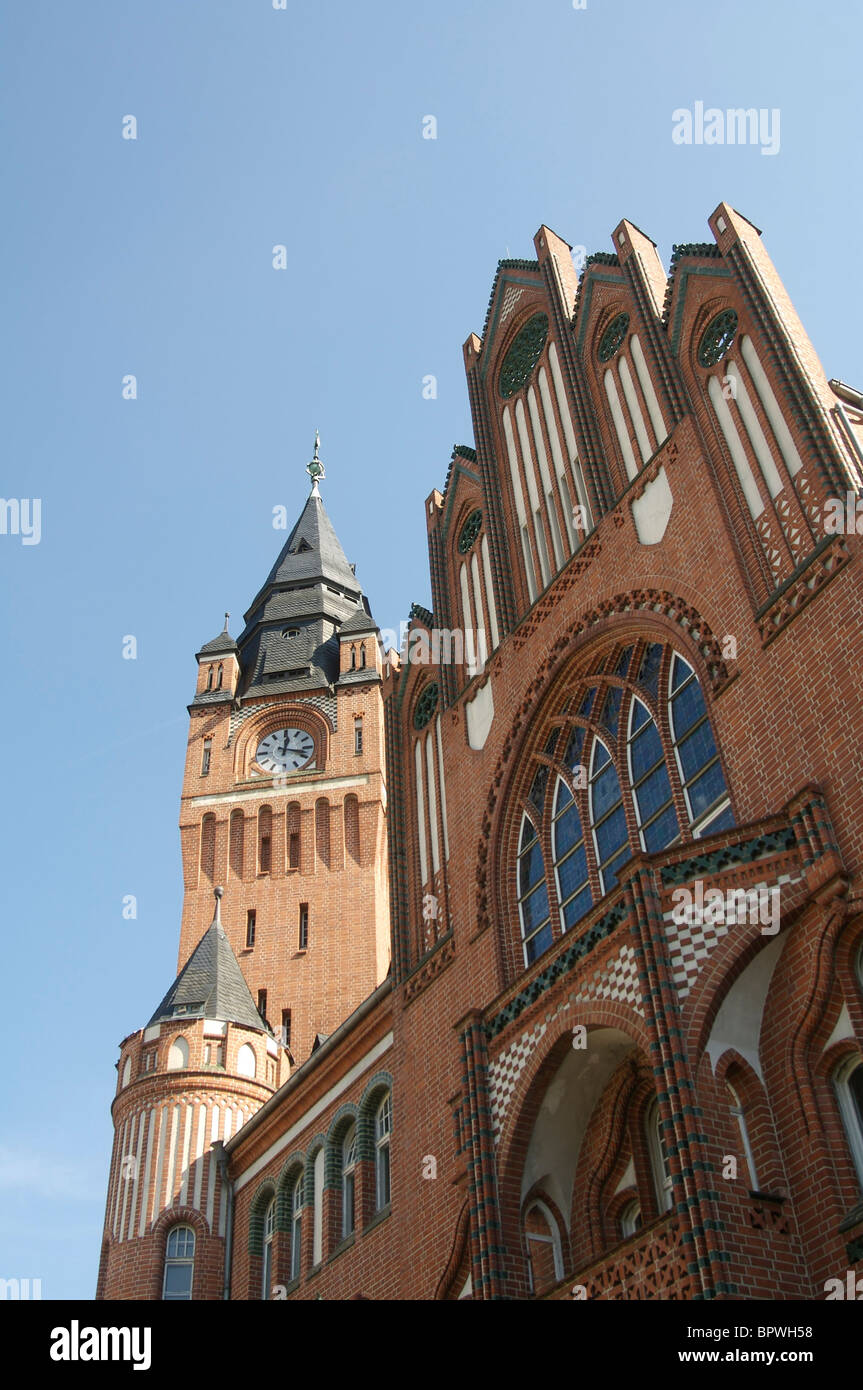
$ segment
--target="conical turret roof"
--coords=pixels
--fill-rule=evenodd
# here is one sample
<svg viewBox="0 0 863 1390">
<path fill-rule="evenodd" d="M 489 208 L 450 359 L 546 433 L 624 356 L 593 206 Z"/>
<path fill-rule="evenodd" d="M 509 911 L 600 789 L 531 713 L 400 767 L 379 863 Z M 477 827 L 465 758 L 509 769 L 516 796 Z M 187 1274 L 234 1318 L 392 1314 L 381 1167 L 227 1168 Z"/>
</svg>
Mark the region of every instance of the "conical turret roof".
<svg viewBox="0 0 863 1390">
<path fill-rule="evenodd" d="M 218 890 L 214 920 L 201 939 L 146 1026 L 181 1017 L 200 1017 L 242 1024 L 262 1031 L 266 1031 L 236 957 L 221 923 L 219 911 L 220 890 Z"/>
</svg>

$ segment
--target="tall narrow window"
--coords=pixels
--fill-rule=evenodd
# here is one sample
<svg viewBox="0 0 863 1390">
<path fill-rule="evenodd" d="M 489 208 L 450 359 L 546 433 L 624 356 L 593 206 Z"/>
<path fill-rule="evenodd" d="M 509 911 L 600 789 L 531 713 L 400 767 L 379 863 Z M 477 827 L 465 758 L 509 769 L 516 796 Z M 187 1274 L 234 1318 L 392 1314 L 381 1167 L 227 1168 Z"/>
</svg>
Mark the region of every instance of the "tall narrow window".
<svg viewBox="0 0 863 1390">
<path fill-rule="evenodd" d="M 223 682 L 223 665 L 220 663 L 218 667 L 218 673 L 216 685 L 216 689 L 221 689 Z"/>
<path fill-rule="evenodd" d="M 355 718 L 354 729 L 354 751 L 355 755 L 361 755 L 363 751 L 363 722 L 362 717 Z"/>
<path fill-rule="evenodd" d="M 208 669 L 207 682 L 206 689 L 208 692 L 212 690 L 213 686 L 213 681 L 214 669 L 212 665 Z"/>
<path fill-rule="evenodd" d="M 245 830 L 244 817 L 242 811 L 236 810 L 231 813 L 230 823 L 229 846 L 230 870 L 236 877 L 242 879 L 243 875 L 244 855 L 244 840 Z"/>
<path fill-rule="evenodd" d="M 691 666 L 676 653 L 671 664 L 669 690 L 671 728 L 689 814 L 695 836 L 702 833 L 709 824 L 712 833 L 733 824 L 722 771 L 700 684 Z"/>
<path fill-rule="evenodd" d="M 291 1010 L 287 1008 L 282 1010 L 281 1019 L 281 1041 L 284 1046 L 289 1048 L 291 1041 Z"/>
<path fill-rule="evenodd" d="M 528 1268 L 531 1293 L 542 1294 L 563 1278 L 564 1272 L 557 1224 L 545 1203 L 537 1199 L 529 1207 L 524 1216 L 524 1230 L 528 1254 Z"/>
<path fill-rule="evenodd" d="M 313 1209 L 313 1267 L 321 1264 L 323 1253 L 323 1198 L 325 1167 L 325 1150 L 321 1147 L 315 1155 L 313 1162 L 314 1204 Z"/>
<path fill-rule="evenodd" d="M 377 1109 L 375 1120 L 375 1163 L 376 1185 L 376 1211 L 384 1208 L 390 1203 L 390 1144 L 392 1121 L 391 1095 L 388 1093 Z"/>
<path fill-rule="evenodd" d="M 301 1267 L 302 1214 L 303 1202 L 302 1198 L 303 1176 L 300 1172 L 296 1178 L 292 1189 L 290 1202 L 291 1220 L 290 1277 L 292 1281 L 299 1278 Z"/>
<path fill-rule="evenodd" d="M 192 1297 L 195 1248 L 196 1239 L 194 1231 L 189 1226 L 174 1226 L 169 1233 L 167 1241 L 163 1280 L 163 1300 L 174 1301 L 190 1301 Z"/>
<path fill-rule="evenodd" d="M 294 802 L 289 805 L 287 811 L 288 857 L 288 867 L 292 870 L 299 870 L 301 857 L 300 838 L 300 809 L 299 804 Z"/>
<path fill-rule="evenodd" d="M 264 988 L 258 991 L 257 1004 L 257 1008 L 262 1020 L 266 1023 L 267 1015 L 267 992 Z"/>
<path fill-rule="evenodd" d="M 526 963 L 530 964 L 551 944 L 552 936 L 549 909 L 548 891 L 545 882 L 542 852 L 537 833 L 529 817 L 525 814 L 523 818 L 517 869 L 520 913 Z"/>
<path fill-rule="evenodd" d="M 672 1184 L 671 1173 L 662 1134 L 661 1118 L 658 1101 L 653 1101 L 647 1113 L 646 1128 L 651 1167 L 657 1204 L 660 1214 L 670 1210 L 672 1203 Z"/>
<path fill-rule="evenodd" d="M 246 917 L 246 948 L 249 949 L 253 947 L 255 943 L 256 925 L 256 909 L 248 909 Z"/>
<path fill-rule="evenodd" d="M 210 769 L 212 742 L 211 737 L 204 740 L 203 746 L 201 770 L 201 776 L 205 776 L 209 774 Z"/>
<path fill-rule="evenodd" d="M 572 794 L 563 779 L 559 777 L 556 788 L 553 827 L 553 851 L 556 868 L 558 893 L 561 906 L 562 930 L 572 927 L 592 906 L 593 897 L 589 881 L 585 840 L 580 817 Z"/>
<path fill-rule="evenodd" d="M 590 781 L 590 804 L 596 851 L 603 893 L 608 893 L 616 884 L 618 871 L 631 856 L 624 810 L 618 775 L 607 747 L 601 739 L 595 738 L 592 751 Z"/>
<path fill-rule="evenodd" d="M 309 907 L 307 903 L 301 903 L 299 907 L 299 950 L 307 950 L 309 941 Z"/>
<path fill-rule="evenodd" d="M 758 1181 L 754 1158 L 744 1108 L 737 1092 L 727 1080 L 726 1084 L 731 1100 L 731 1113 L 737 1123 L 740 1134 L 742 1146 L 747 1166 L 751 1191 L 758 1191 Z"/>
<path fill-rule="evenodd" d="M 272 857 L 272 813 L 270 807 L 261 807 L 258 818 L 258 838 L 259 842 L 258 855 L 260 873 L 269 873 L 271 869 Z"/>
<path fill-rule="evenodd" d="M 262 1300 L 269 1300 L 270 1294 L 272 1271 L 272 1250 L 275 1227 L 275 1217 L 276 1201 L 274 1196 L 267 1206 L 264 1217 L 263 1249 L 262 1288 Z"/>
<path fill-rule="evenodd" d="M 201 829 L 201 870 L 205 877 L 213 882 L 215 867 L 215 841 L 216 823 L 214 814 L 208 813 L 203 817 Z"/>
<path fill-rule="evenodd" d="M 356 1125 L 352 1124 L 345 1136 L 342 1148 L 342 1238 L 345 1239 L 353 1234 L 355 1229 L 355 1184 L 357 1153 L 357 1136 Z"/>
<path fill-rule="evenodd" d="M 362 643 L 360 649 L 360 667 L 365 669 L 366 665 L 366 650 L 365 643 Z"/>
<path fill-rule="evenodd" d="M 863 1059 L 857 1053 L 841 1062 L 834 1076 L 834 1085 L 846 1135 L 860 1185 L 863 1190 Z"/>
</svg>

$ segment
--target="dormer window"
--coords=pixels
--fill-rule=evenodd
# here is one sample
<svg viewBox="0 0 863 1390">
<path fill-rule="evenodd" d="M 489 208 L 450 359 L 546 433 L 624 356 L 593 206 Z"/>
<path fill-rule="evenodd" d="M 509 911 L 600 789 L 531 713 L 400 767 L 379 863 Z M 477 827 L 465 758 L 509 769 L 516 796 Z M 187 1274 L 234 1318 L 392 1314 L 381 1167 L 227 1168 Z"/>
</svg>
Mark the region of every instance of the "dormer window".
<svg viewBox="0 0 863 1390">
<path fill-rule="evenodd" d="M 285 638 L 291 639 L 299 637 L 300 633 L 300 629 L 297 627 L 291 627 L 282 631 L 281 636 Z"/>
</svg>

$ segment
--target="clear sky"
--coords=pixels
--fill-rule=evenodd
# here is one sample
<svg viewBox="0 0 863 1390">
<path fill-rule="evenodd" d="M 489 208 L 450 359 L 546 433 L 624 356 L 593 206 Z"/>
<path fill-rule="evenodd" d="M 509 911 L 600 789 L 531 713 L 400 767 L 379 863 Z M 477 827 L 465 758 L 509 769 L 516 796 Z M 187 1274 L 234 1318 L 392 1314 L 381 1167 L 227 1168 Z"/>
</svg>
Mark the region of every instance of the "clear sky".
<svg viewBox="0 0 863 1390">
<path fill-rule="evenodd" d="M 532 236 L 542 222 L 588 252 L 611 249 L 610 232 L 624 215 L 655 239 L 666 266 L 674 243 L 710 240 L 706 217 L 723 198 L 756 223 L 830 375 L 863 388 L 860 315 L 859 59 L 863 10 L 857 1 L 725 0 L 720 4 L 628 0 L 446 0 L 436 3 L 248 0 L 8 0 L 0 17 L 2 150 L 2 495 L 42 500 L 39 544 L 2 534 L 4 992 L 0 1145 L 0 1277 L 42 1278 L 43 1297 L 92 1297 L 96 1285 L 118 1041 L 145 1022 L 175 975 L 182 887 L 177 817 L 195 650 L 219 631 L 227 608 L 233 634 L 286 536 L 271 525 L 275 505 L 300 513 L 315 427 L 321 428 L 325 504 L 382 626 L 397 628 L 413 601 L 430 603 L 422 500 L 444 481 L 453 443 L 472 442 L 460 347 L 469 333 L 481 331 L 498 258 L 534 256 Z M 674 143 L 672 112 L 696 104 L 780 112 L 778 148 Z M 137 377 L 137 400 L 122 399 L 125 375 Z M 137 919 L 123 919 L 123 897 L 137 897 Z M 425 375 L 437 377 L 437 399 L 422 398 Z M 137 660 L 123 660 L 124 637 L 137 638 Z M 273 246 L 286 247 L 287 269 L 273 269 Z M 123 139 L 123 118 L 136 117 L 137 140 Z M 437 139 L 423 139 L 425 116 L 436 117 Z"/>
</svg>

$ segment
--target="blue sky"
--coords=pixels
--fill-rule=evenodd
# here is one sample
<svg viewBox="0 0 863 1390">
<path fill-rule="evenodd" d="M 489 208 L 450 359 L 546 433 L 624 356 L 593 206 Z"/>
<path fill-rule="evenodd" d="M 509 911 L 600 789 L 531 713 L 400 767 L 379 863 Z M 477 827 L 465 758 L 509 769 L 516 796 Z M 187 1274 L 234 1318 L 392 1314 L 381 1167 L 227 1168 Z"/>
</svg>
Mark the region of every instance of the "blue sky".
<svg viewBox="0 0 863 1390">
<path fill-rule="evenodd" d="M 413 601 L 429 603 L 422 499 L 444 480 L 453 443 L 472 442 L 460 345 L 481 329 L 498 258 L 533 256 L 532 235 L 543 222 L 586 251 L 611 250 L 610 231 L 625 215 L 655 239 L 666 266 L 674 243 L 709 239 L 706 217 L 724 198 L 756 223 L 830 375 L 863 388 L 858 276 L 852 276 L 860 218 L 858 64 L 863 12 L 848 0 L 824 8 L 791 0 L 724 0 L 723 6 L 629 0 L 449 0 L 431 6 L 384 0 L 273 7 L 272 0 L 91 0 L 83 6 L 17 3 L 0 20 L 2 149 L 3 497 L 41 499 L 41 540 L 0 534 L 5 702 L 3 729 L 6 968 L 0 1144 L 0 1277 L 41 1277 L 44 1297 L 93 1297 L 97 1271 L 118 1041 L 144 1023 L 174 976 L 182 890 L 177 819 L 194 654 L 232 612 L 233 633 L 285 538 L 272 528 L 273 506 L 302 509 L 315 426 L 321 428 L 325 502 L 381 625 L 396 628 Z M 780 110 L 780 149 L 674 144 L 672 111 L 695 105 Z M 138 919 L 123 919 L 123 895 L 137 896 Z M 138 399 L 122 399 L 122 378 L 136 375 Z M 272 269 L 275 244 L 287 247 L 287 270 Z M 125 115 L 136 116 L 138 139 L 121 138 Z M 437 376 L 437 399 L 422 398 L 424 375 Z M 437 140 L 422 139 L 424 116 L 436 116 Z M 122 659 L 124 636 L 137 638 L 137 660 Z"/>
</svg>

